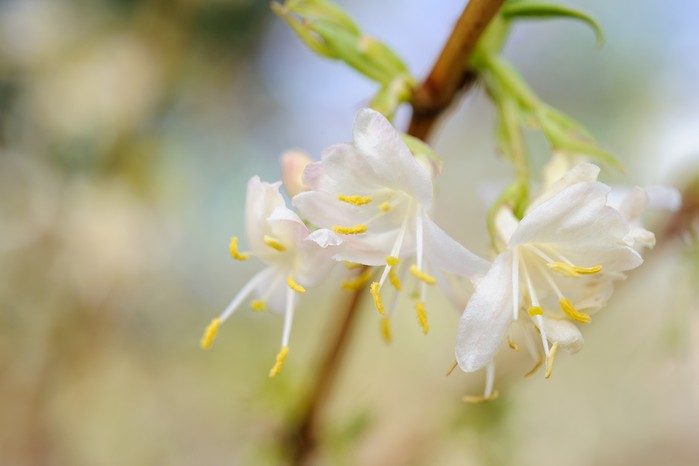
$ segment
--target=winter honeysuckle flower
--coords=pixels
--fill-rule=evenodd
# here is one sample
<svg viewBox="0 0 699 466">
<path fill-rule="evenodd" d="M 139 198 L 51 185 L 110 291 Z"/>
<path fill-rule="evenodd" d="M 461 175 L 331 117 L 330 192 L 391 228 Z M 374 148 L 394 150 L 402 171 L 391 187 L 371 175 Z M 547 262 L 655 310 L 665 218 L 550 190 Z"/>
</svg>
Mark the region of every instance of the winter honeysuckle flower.
<svg viewBox="0 0 699 466">
<path fill-rule="evenodd" d="M 550 376 L 553 359 L 559 346 L 573 353 L 581 348 L 583 339 L 577 325 L 589 323 L 593 312 L 601 307 L 611 295 L 613 281 L 624 278 L 624 272 L 639 266 L 643 260 L 629 242 L 630 225 L 619 211 L 607 205 L 607 196 L 611 188 L 597 181 L 598 167 L 585 163 L 575 167 L 551 186 L 530 205 L 523 218 L 519 222 L 508 209 L 501 209 L 495 223 L 504 249 L 496 258 L 487 274 L 478 284 L 462 315 L 457 337 L 456 356 L 459 366 L 467 373 L 488 366 L 485 398 L 492 395 L 493 357 L 506 338 L 514 348 L 518 345 L 507 335 L 513 323 L 518 324 L 525 344 L 534 355 L 538 354 L 532 340 L 532 329 L 537 329 L 546 363 L 546 377 Z"/>
<path fill-rule="evenodd" d="M 410 272 L 420 283 L 419 297 L 415 306 L 419 321 L 426 334 L 428 328 L 425 307 L 426 286 L 437 283 L 432 271 L 445 271 L 463 276 L 472 277 L 487 270 L 487 262 L 469 251 L 451 238 L 426 215 L 433 199 L 433 187 L 430 173 L 413 155 L 399 134 L 381 114 L 370 109 L 363 109 L 358 114 L 354 123 L 352 144 L 340 144 L 329 147 L 324 151 L 321 161 L 310 164 L 305 170 L 303 180 L 309 190 L 294 197 L 293 202 L 303 217 L 316 226 L 330 229 L 342 236 L 343 244 L 335 259 L 372 266 L 385 266 L 379 280 L 371 284 L 370 291 L 378 310 L 384 317 L 382 321 L 385 338 L 390 339 L 389 317 L 392 313 L 392 306 L 386 312 L 379 292 L 387 280 L 399 291 L 402 285 L 396 268 Z M 415 263 L 398 265 L 402 260 L 415 256 Z"/>
<path fill-rule="evenodd" d="M 306 166 L 312 162 L 310 156 L 304 152 L 299 150 L 291 150 L 284 153 L 281 158 L 281 168 L 283 185 L 288 194 L 293 197 L 297 194 L 307 190 L 309 188 L 303 184 L 302 176 Z"/>
<path fill-rule="evenodd" d="M 318 230 L 311 233 L 295 213 L 286 207 L 283 197 L 279 192 L 280 182 L 272 184 L 261 181 L 256 175 L 248 182 L 246 205 L 246 227 L 248 241 L 251 247 L 251 252 L 239 252 L 238 237 L 232 237 L 230 244 L 230 253 L 235 260 L 245 260 L 254 255 L 268 266 L 258 273 L 244 286 L 220 315 L 211 322 L 200 341 L 203 349 L 209 348 L 214 340 L 220 325 L 234 313 L 254 290 L 259 298 L 249 304 L 254 311 L 269 308 L 284 315 L 284 323 L 281 349 L 269 376 L 274 376 L 280 371 L 289 350 L 289 338 L 294 312 L 296 294 L 305 293 L 306 289 L 319 283 L 327 274 L 335 262 L 330 258 L 341 241 L 337 234 L 327 230 Z"/>
</svg>

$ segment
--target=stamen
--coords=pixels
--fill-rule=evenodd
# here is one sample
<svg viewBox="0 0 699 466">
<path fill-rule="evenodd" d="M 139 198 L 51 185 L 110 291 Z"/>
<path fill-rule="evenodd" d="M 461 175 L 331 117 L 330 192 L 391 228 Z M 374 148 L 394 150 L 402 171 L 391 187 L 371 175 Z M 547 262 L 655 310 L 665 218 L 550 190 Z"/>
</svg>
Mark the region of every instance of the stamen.
<svg viewBox="0 0 699 466">
<path fill-rule="evenodd" d="M 543 315 L 544 313 L 541 307 L 537 306 L 531 306 L 528 310 L 528 314 L 532 317 L 536 316 L 537 315 Z"/>
<path fill-rule="evenodd" d="M 200 346 L 202 349 L 206 349 L 210 348 L 214 341 L 216 337 L 219 328 L 221 324 L 221 318 L 214 318 L 207 327 L 202 337 L 200 342 Z"/>
<path fill-rule="evenodd" d="M 268 235 L 264 235 L 263 237 L 263 241 L 269 246 L 274 249 L 280 252 L 282 252 L 286 251 L 286 247 L 278 239 Z"/>
<path fill-rule="evenodd" d="M 369 203 L 372 201 L 372 197 L 355 195 L 348 196 L 340 194 L 338 196 L 338 200 L 357 206 L 361 206 Z"/>
<path fill-rule="evenodd" d="M 398 277 L 393 268 L 392 267 L 389 271 L 388 276 L 391 283 L 397 291 L 401 291 L 402 287 L 401 283 Z"/>
<path fill-rule="evenodd" d="M 549 354 L 546 360 L 546 368 L 545 377 L 546 379 L 550 378 L 552 371 L 553 367 L 553 363 L 556 355 L 559 344 L 556 340 L 552 346 Z"/>
<path fill-rule="evenodd" d="M 250 308 L 254 311 L 264 311 L 266 308 L 266 303 L 264 300 L 258 299 L 260 300 L 255 300 L 250 303 Z"/>
<path fill-rule="evenodd" d="M 381 315 L 385 314 L 384 306 L 383 306 L 380 294 L 379 287 L 379 282 L 373 282 L 370 286 L 370 293 L 374 301 L 376 308 Z"/>
<path fill-rule="evenodd" d="M 467 403 L 475 404 L 479 404 L 489 402 L 494 400 L 498 398 L 499 393 L 496 389 L 488 396 L 476 396 L 466 395 L 462 397 L 462 400 Z"/>
<path fill-rule="evenodd" d="M 363 272 L 357 276 L 351 279 L 342 282 L 341 287 L 347 290 L 357 290 L 361 288 L 371 279 L 373 272 L 371 269 L 368 269 Z"/>
<path fill-rule="evenodd" d="M 283 346 L 277 355 L 275 363 L 268 373 L 270 378 L 274 377 L 279 374 L 281 370 L 289 352 L 289 348 L 287 346 Z"/>
<path fill-rule="evenodd" d="M 560 307 L 569 318 L 575 321 L 583 323 L 589 323 L 591 320 L 591 315 L 576 310 L 572 304 L 569 299 L 564 297 L 559 300 Z"/>
<path fill-rule="evenodd" d="M 366 225 L 362 224 L 358 224 L 356 225 L 347 227 L 345 226 L 338 226 L 336 225 L 331 227 L 332 230 L 339 234 L 354 235 L 365 233 L 368 229 Z"/>
<path fill-rule="evenodd" d="M 349 270 L 352 270 L 357 268 L 362 267 L 362 264 L 352 262 L 344 261 L 343 262 L 344 266 Z"/>
<path fill-rule="evenodd" d="M 290 289 L 300 293 L 304 293 L 306 292 L 305 288 L 298 284 L 293 278 L 293 277 L 289 276 L 287 279 L 287 283 Z"/>
<path fill-rule="evenodd" d="M 435 278 L 428 274 L 420 270 L 414 263 L 410 268 L 410 272 L 417 278 L 425 283 L 429 285 L 433 285 L 437 282 Z"/>
<path fill-rule="evenodd" d="M 391 204 L 388 202 L 382 202 L 378 207 L 381 211 L 385 212 L 385 213 L 390 211 L 391 209 Z"/>
<path fill-rule="evenodd" d="M 385 343 L 390 344 L 392 340 L 392 334 L 389 317 L 385 316 L 384 316 L 381 321 L 381 327 L 382 337 Z"/>
<path fill-rule="evenodd" d="M 576 278 L 580 277 L 580 275 L 589 275 L 598 273 L 602 270 L 602 266 L 600 265 L 592 267 L 581 267 L 560 262 L 548 262 L 547 265 L 549 268 L 564 275 L 569 277 Z"/>
<path fill-rule="evenodd" d="M 534 366 L 526 373 L 525 372 L 524 378 L 529 377 L 537 372 L 542 365 L 544 361 L 544 357 L 539 356 L 539 357 Z"/>
<path fill-rule="evenodd" d="M 400 262 L 400 259 L 398 257 L 392 256 L 387 256 L 385 259 L 385 261 L 387 265 L 392 267 L 396 265 Z"/>
<path fill-rule="evenodd" d="M 238 250 L 238 237 L 231 237 L 229 248 L 230 253 L 233 258 L 240 261 L 244 261 L 249 258 L 249 254 L 241 253 Z"/>
<path fill-rule="evenodd" d="M 458 365 L 458 361 L 454 360 L 449 367 L 446 372 L 446 376 L 449 376 L 455 370 Z"/>
<path fill-rule="evenodd" d="M 429 330 L 429 326 L 426 312 L 424 306 L 424 304 L 421 300 L 416 303 L 416 309 L 418 322 L 423 330 L 423 334 L 427 335 Z"/>
<path fill-rule="evenodd" d="M 520 349 L 519 345 L 516 344 L 511 337 L 511 336 L 508 335 L 507 340 L 508 338 L 508 346 L 512 349 L 516 351 L 519 351 Z"/>
</svg>

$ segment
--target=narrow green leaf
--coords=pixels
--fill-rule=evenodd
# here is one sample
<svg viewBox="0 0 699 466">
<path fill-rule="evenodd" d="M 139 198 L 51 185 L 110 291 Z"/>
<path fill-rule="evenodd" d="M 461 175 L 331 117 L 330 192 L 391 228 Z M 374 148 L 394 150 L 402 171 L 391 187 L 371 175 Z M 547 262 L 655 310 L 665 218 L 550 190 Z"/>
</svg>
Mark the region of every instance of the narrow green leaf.
<svg viewBox="0 0 699 466">
<path fill-rule="evenodd" d="M 534 1 L 519 1 L 517 2 L 507 2 L 502 8 L 501 13 L 505 19 L 510 20 L 523 18 L 542 19 L 565 18 L 573 19 L 582 21 L 592 28 L 596 36 L 598 44 L 604 43 L 604 34 L 602 29 L 596 20 L 587 14 L 581 11 L 568 6 Z"/>
</svg>

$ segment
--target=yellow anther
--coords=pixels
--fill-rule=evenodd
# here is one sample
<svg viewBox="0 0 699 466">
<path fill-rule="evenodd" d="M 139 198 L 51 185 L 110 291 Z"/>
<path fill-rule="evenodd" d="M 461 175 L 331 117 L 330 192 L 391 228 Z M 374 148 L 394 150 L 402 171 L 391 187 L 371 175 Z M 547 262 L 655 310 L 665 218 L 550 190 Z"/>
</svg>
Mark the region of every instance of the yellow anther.
<svg viewBox="0 0 699 466">
<path fill-rule="evenodd" d="M 602 266 L 600 265 L 592 267 L 580 267 L 560 262 L 550 262 L 546 264 L 550 268 L 564 275 L 569 277 L 576 278 L 582 275 L 588 275 L 597 273 L 602 270 Z"/>
<path fill-rule="evenodd" d="M 508 338 L 508 346 L 512 349 L 516 351 L 519 351 L 520 349 L 519 344 L 518 346 L 508 334 L 507 340 Z"/>
<path fill-rule="evenodd" d="M 530 376 L 537 372 L 542 365 L 544 361 L 542 357 L 540 356 L 533 367 L 526 373 L 524 375 L 525 378 Z"/>
<path fill-rule="evenodd" d="M 351 279 L 342 282 L 341 287 L 348 290 L 357 290 L 361 288 L 371 279 L 372 275 L 372 269 L 368 269 L 363 272 L 357 276 Z"/>
<path fill-rule="evenodd" d="M 394 256 L 386 256 L 385 261 L 387 265 L 392 267 L 396 265 L 400 262 L 400 259 Z"/>
<path fill-rule="evenodd" d="M 576 310 L 568 298 L 560 298 L 559 303 L 561 308 L 568 317 L 573 320 L 583 323 L 589 323 L 591 320 L 591 315 Z"/>
<path fill-rule="evenodd" d="M 366 225 L 362 224 L 358 224 L 353 226 L 348 227 L 342 226 L 338 226 L 336 225 L 331 227 L 332 230 L 339 234 L 354 235 L 365 233 L 368 229 Z"/>
<path fill-rule="evenodd" d="M 254 311 L 264 311 L 266 308 L 266 304 L 264 300 L 255 300 L 250 303 L 250 308 Z"/>
<path fill-rule="evenodd" d="M 238 237 L 232 237 L 230 241 L 229 250 L 232 257 L 237 260 L 242 261 L 249 259 L 249 254 L 241 253 L 238 250 Z"/>
<path fill-rule="evenodd" d="M 372 198 L 367 196 L 352 195 L 350 196 L 342 195 L 338 195 L 338 200 L 357 206 L 361 206 L 370 203 L 372 200 Z"/>
<path fill-rule="evenodd" d="M 458 363 L 455 359 L 451 364 L 447 370 L 445 375 L 448 376 L 455 370 L 458 365 Z"/>
<path fill-rule="evenodd" d="M 537 306 L 533 306 L 528 309 L 528 314 L 532 317 L 536 316 L 537 315 L 543 315 L 544 313 L 541 307 Z"/>
<path fill-rule="evenodd" d="M 549 355 L 546 360 L 546 368 L 545 377 L 546 379 L 550 378 L 552 371 L 553 367 L 553 363 L 556 355 L 559 343 L 555 341 L 550 350 Z"/>
<path fill-rule="evenodd" d="M 379 282 L 373 282 L 370 286 L 370 293 L 374 301 L 376 308 L 381 315 L 385 314 L 384 306 L 383 306 L 379 289 Z"/>
<path fill-rule="evenodd" d="M 278 239 L 268 235 L 264 235 L 263 237 L 263 241 L 270 247 L 280 252 L 285 252 L 286 248 Z"/>
<path fill-rule="evenodd" d="M 392 340 L 392 334 L 389 317 L 385 316 L 381 319 L 381 329 L 382 337 L 385 343 L 389 344 Z"/>
<path fill-rule="evenodd" d="M 274 377 L 279 374 L 281 370 L 289 352 L 289 348 L 285 346 L 286 347 L 282 347 L 278 354 L 277 354 L 275 363 L 269 372 L 269 377 Z"/>
<path fill-rule="evenodd" d="M 428 334 L 429 330 L 429 326 L 426 312 L 424 307 L 424 303 L 421 301 L 416 302 L 416 309 L 418 322 L 422 329 L 424 335 Z"/>
<path fill-rule="evenodd" d="M 385 212 L 389 212 L 391 209 L 391 204 L 388 202 L 382 202 L 378 207 L 381 211 Z"/>
<path fill-rule="evenodd" d="M 399 291 L 403 288 L 402 287 L 401 283 L 394 269 L 390 269 L 389 272 L 388 276 L 391 283 L 395 289 Z"/>
<path fill-rule="evenodd" d="M 429 285 L 432 285 L 436 284 L 436 279 L 430 275 L 418 269 L 417 265 L 413 265 L 410 267 L 410 271 L 415 277 Z"/>
<path fill-rule="evenodd" d="M 200 341 L 200 346 L 202 349 L 206 349 L 210 348 L 214 341 L 216 337 L 219 328 L 221 324 L 221 320 L 218 318 L 214 318 L 207 327 Z"/>
<path fill-rule="evenodd" d="M 462 400 L 467 403 L 478 404 L 487 402 L 492 401 L 498 398 L 499 393 L 497 390 L 492 392 L 489 396 L 474 396 L 466 395 L 462 397 Z"/>
<path fill-rule="evenodd" d="M 306 292 L 305 288 L 298 284 L 293 278 L 293 277 L 289 276 L 287 279 L 287 283 L 290 288 L 295 291 L 300 293 L 304 293 Z"/>
<path fill-rule="evenodd" d="M 348 269 L 350 270 L 362 267 L 362 264 L 355 263 L 353 262 L 343 261 L 344 266 Z"/>
</svg>

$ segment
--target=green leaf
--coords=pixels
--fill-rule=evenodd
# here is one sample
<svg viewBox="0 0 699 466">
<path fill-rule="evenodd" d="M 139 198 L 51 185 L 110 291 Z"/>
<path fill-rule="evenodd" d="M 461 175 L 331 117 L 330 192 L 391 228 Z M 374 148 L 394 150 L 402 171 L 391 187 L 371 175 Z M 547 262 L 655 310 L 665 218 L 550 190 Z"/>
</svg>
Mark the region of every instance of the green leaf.
<svg viewBox="0 0 699 466">
<path fill-rule="evenodd" d="M 564 18 L 574 19 L 582 21 L 592 28 L 596 36 L 598 44 L 604 43 L 604 34 L 602 29 L 596 20 L 587 14 L 581 11 L 568 6 L 534 1 L 519 1 L 514 3 L 508 2 L 502 8 L 501 13 L 505 19 L 510 20 L 524 18 L 541 19 Z"/>
</svg>

